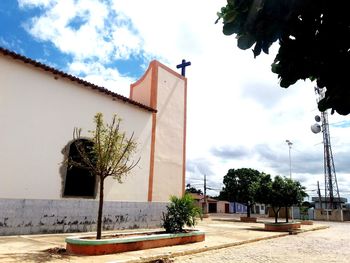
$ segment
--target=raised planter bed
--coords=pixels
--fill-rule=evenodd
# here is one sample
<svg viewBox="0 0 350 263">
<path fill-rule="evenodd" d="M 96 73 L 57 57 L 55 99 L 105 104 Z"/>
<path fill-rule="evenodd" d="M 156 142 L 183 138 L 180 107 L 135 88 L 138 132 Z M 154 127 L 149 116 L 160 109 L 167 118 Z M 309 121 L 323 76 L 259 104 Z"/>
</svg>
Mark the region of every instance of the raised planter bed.
<svg viewBox="0 0 350 263">
<path fill-rule="evenodd" d="M 299 223 L 301 223 L 301 225 L 313 225 L 313 221 L 309 220 L 303 220 Z"/>
<path fill-rule="evenodd" d="M 83 255 L 95 255 L 110 254 L 122 252 L 146 249 L 160 247 L 184 244 L 189 243 L 200 242 L 205 240 L 205 234 L 203 231 L 193 230 L 187 230 L 186 232 L 173 234 L 163 232 L 147 232 L 125 233 L 117 235 L 112 235 L 106 236 L 99 240 L 95 240 L 95 236 L 75 236 L 66 238 L 66 248 L 68 253 Z"/>
<path fill-rule="evenodd" d="M 301 227 L 301 223 L 299 222 L 292 222 L 290 223 L 264 223 L 265 227 L 265 230 L 269 231 L 273 231 L 280 232 L 288 231 L 296 229 L 298 229 Z"/>
<path fill-rule="evenodd" d="M 255 217 L 240 217 L 240 221 L 243 222 L 256 223 L 257 222 L 257 218 Z"/>
</svg>

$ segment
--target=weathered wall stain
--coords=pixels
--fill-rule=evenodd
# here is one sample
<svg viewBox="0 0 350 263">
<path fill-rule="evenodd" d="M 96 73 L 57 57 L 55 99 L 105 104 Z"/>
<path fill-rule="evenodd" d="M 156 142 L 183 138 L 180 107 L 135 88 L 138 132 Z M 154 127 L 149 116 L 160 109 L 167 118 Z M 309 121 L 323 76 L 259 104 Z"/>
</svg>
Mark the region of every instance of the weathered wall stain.
<svg viewBox="0 0 350 263">
<path fill-rule="evenodd" d="M 50 200 L 0 199 L 0 235 L 36 234 L 43 233 L 59 233 L 80 232 L 95 231 L 98 205 L 96 201 L 88 200 Z M 159 227 L 161 224 L 161 216 L 166 207 L 167 203 L 131 202 L 112 202 L 106 201 L 103 220 L 104 224 L 104 230 Z"/>
</svg>

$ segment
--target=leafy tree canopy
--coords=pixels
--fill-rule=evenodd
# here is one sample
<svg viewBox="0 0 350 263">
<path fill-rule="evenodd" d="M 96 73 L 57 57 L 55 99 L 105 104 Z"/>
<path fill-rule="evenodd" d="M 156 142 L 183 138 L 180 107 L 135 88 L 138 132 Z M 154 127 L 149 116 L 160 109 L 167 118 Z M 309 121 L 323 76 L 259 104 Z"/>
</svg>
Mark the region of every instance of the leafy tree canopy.
<svg viewBox="0 0 350 263">
<path fill-rule="evenodd" d="M 186 193 L 194 193 L 198 194 L 203 195 L 203 193 L 201 189 L 198 189 L 192 186 L 190 185 L 192 184 L 187 184 L 186 187 Z"/>
<path fill-rule="evenodd" d="M 226 196 L 229 201 L 233 201 L 241 203 L 247 205 L 247 216 L 250 217 L 250 209 L 251 205 L 255 203 L 256 199 L 255 198 L 257 190 L 259 186 L 259 182 L 262 174 L 258 171 L 250 168 L 242 168 L 240 169 L 230 169 L 224 177 L 223 180 L 224 187 L 220 194 L 222 196 Z"/>
<path fill-rule="evenodd" d="M 331 1 L 327 0 L 227 0 L 227 5 L 218 12 L 218 20 L 223 19 L 223 34 L 228 35 L 236 34 L 239 48 L 245 50 L 253 47 L 254 58 L 262 52 L 268 54 L 270 46 L 278 40 L 280 45 L 278 53 L 272 65 L 272 71 L 278 75 L 281 87 L 287 88 L 301 79 L 316 80 L 318 88 L 326 88 L 325 96 L 318 104 L 320 111 L 331 109 L 343 115 L 350 114 L 350 89 L 348 83 L 348 74 L 350 66 L 350 17 L 348 13 L 350 9 L 350 1 L 342 0 Z"/>
</svg>

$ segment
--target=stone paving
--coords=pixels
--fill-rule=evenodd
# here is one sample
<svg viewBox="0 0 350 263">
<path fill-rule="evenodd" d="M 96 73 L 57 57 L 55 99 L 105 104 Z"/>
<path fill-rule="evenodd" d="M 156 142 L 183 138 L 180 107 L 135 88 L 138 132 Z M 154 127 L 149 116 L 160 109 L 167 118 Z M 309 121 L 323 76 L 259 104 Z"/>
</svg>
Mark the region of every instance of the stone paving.
<svg viewBox="0 0 350 263">
<path fill-rule="evenodd" d="M 175 258 L 176 262 L 214 262 L 219 260 L 231 263 L 232 256 L 238 252 L 229 252 L 239 248 L 248 247 L 263 243 L 284 240 L 281 236 L 285 236 L 286 241 L 294 237 L 284 233 L 263 231 L 263 224 L 260 222 L 273 219 L 260 218 L 258 223 L 245 223 L 237 222 L 237 215 L 221 215 L 205 219 L 195 227 L 206 232 L 206 241 L 191 244 L 151 249 L 115 254 L 99 256 L 80 256 L 68 255 L 65 253 L 56 253 L 65 247 L 64 238 L 73 234 L 37 235 L 31 235 L 0 237 L 0 262 L 107 262 L 149 262 L 161 258 Z M 280 262 L 278 261 L 269 261 L 269 257 L 263 255 L 262 251 L 275 251 L 273 250 L 260 249 L 258 254 L 253 251 L 240 253 L 256 261 L 246 261 L 241 258 L 237 262 Z M 317 223 L 312 226 L 303 226 L 303 230 L 307 231 L 316 229 L 325 228 L 324 224 Z M 266 259 L 268 261 L 257 261 L 254 258 Z M 270 241 L 261 241 L 257 243 L 255 241 L 270 239 Z M 190 255 L 182 258 L 176 258 L 184 255 Z M 302 236 L 307 234 L 298 234 L 296 237 Z M 313 233 L 324 232 L 324 229 Z M 321 243 L 317 240 L 316 244 Z M 219 249 L 227 247 L 227 249 Z M 241 245 L 249 243 L 248 245 Z M 210 252 L 202 253 L 206 251 Z"/>
<path fill-rule="evenodd" d="M 175 258 L 173 263 L 181 262 L 185 263 L 189 262 L 193 263 L 220 262 L 220 263 L 229 262 L 262 263 L 277 263 L 284 262 L 299 263 L 303 262 L 308 263 L 323 263 L 346 263 L 350 262 L 350 223 L 333 223 L 327 222 L 330 228 L 323 230 L 303 233 L 296 235 L 291 235 L 275 239 L 270 239 L 248 244 L 221 249 L 185 256 Z"/>
</svg>

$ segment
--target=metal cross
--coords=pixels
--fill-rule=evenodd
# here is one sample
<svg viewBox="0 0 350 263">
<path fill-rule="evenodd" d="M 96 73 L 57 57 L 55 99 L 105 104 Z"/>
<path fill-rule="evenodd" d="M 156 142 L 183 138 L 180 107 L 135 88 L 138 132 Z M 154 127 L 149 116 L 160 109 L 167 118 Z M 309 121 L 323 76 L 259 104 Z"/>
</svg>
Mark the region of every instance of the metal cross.
<svg viewBox="0 0 350 263">
<path fill-rule="evenodd" d="M 183 59 L 181 64 L 177 65 L 176 68 L 181 68 L 181 75 L 184 76 L 185 76 L 185 69 L 186 67 L 191 65 L 191 62 L 187 62 L 185 61 L 187 60 Z"/>
</svg>

